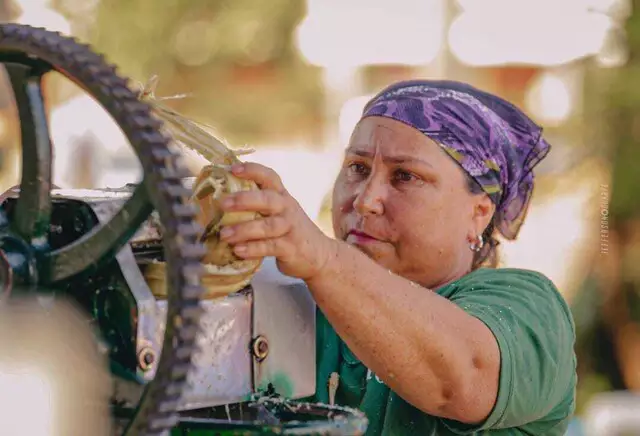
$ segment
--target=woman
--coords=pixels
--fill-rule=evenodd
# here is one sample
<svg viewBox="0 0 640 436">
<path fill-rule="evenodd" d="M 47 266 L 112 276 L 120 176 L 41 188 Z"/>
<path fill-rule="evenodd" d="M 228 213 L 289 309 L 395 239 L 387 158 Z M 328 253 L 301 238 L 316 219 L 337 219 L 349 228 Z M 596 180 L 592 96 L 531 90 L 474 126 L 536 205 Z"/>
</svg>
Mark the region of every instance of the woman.
<svg viewBox="0 0 640 436">
<path fill-rule="evenodd" d="M 256 181 L 263 190 L 239 193 L 225 200 L 224 209 L 259 211 L 265 219 L 224 228 L 221 236 L 232 244 L 238 257 L 275 256 L 282 273 L 305 280 L 319 308 L 317 401 L 336 403 L 361 408 L 370 420 L 368 435 L 442 435 L 465 434 L 527 435 L 563 435 L 573 412 L 575 384 L 574 327 L 568 307 L 550 280 L 534 271 L 480 267 L 495 255 L 494 231 L 514 240 L 526 213 L 533 186 L 532 168 L 546 155 L 550 147 L 541 137 L 541 129 L 510 103 L 457 82 L 417 81 L 394 84 L 372 99 L 354 131 L 333 192 L 333 223 L 336 239 L 327 238 L 305 214 L 271 169 L 250 162 L 233 168 L 235 175 Z"/>
</svg>

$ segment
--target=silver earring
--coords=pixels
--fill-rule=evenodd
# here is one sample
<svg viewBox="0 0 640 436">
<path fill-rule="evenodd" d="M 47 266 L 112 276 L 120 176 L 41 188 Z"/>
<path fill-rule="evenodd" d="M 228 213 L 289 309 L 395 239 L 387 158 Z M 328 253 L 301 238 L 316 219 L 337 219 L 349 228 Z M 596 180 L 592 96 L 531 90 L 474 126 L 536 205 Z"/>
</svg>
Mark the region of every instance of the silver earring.
<svg viewBox="0 0 640 436">
<path fill-rule="evenodd" d="M 483 236 L 482 235 L 478 235 L 475 241 L 469 244 L 469 248 L 474 252 L 478 252 L 483 248 L 484 244 Z"/>
</svg>

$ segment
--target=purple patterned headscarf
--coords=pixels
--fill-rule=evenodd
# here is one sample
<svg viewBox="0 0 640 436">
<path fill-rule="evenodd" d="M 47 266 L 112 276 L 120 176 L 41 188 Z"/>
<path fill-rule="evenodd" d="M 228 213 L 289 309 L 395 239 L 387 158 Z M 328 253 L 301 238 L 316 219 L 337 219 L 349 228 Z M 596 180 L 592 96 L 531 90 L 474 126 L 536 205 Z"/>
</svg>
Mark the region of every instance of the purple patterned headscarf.
<svg viewBox="0 0 640 436">
<path fill-rule="evenodd" d="M 416 128 L 441 146 L 482 188 L 496 205 L 495 225 L 498 231 L 509 240 L 515 239 L 524 220 L 532 194 L 534 178 L 533 169 L 549 152 L 550 146 L 541 136 L 543 130 L 518 108 L 498 97 L 479 90 L 467 84 L 451 81 L 418 80 L 397 83 L 385 89 L 372 99 L 365 108 L 362 117 L 379 116 L 391 118 Z"/>
</svg>

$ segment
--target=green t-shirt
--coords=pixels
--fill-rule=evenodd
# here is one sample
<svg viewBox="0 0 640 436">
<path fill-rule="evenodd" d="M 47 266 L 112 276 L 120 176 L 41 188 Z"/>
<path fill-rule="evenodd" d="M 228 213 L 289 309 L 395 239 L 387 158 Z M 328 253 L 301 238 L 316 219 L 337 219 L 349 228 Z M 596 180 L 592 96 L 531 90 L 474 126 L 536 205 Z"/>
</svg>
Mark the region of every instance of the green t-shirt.
<svg viewBox="0 0 640 436">
<path fill-rule="evenodd" d="M 497 338 L 501 354 L 501 368 L 497 401 L 488 419 L 481 425 L 471 426 L 428 415 L 416 409 L 393 392 L 365 367 L 339 338 L 322 313 L 318 310 L 317 329 L 317 384 L 316 401 L 329 403 L 328 381 L 331 374 L 336 371 L 340 377 L 334 403 L 360 409 L 368 416 L 369 424 L 366 436 L 435 435 L 534 435 L 557 436 L 564 435 L 575 407 L 576 363 L 574 351 L 575 330 L 570 310 L 552 282 L 540 273 L 516 269 L 479 269 L 441 288 L 437 292 L 486 324 Z"/>
</svg>

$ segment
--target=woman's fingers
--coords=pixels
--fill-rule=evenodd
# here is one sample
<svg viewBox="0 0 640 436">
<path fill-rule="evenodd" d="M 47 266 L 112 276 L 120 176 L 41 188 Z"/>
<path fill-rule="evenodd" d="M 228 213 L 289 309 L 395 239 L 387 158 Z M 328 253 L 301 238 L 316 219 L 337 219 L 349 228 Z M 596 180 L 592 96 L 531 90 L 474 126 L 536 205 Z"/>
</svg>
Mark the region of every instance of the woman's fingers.
<svg viewBox="0 0 640 436">
<path fill-rule="evenodd" d="M 239 178 L 253 180 L 261 189 L 270 189 L 279 192 L 284 192 L 285 190 L 284 186 L 280 177 L 273 169 L 257 163 L 249 162 L 235 165 L 232 168 L 232 173 Z"/>
<path fill-rule="evenodd" d="M 263 215 L 274 215 L 282 213 L 286 209 L 287 203 L 287 197 L 280 193 L 273 190 L 254 190 L 250 191 L 242 191 L 225 196 L 220 204 L 224 212 L 239 211 L 250 211 L 257 212 Z"/>
<path fill-rule="evenodd" d="M 224 227 L 220 232 L 221 239 L 231 244 L 244 243 L 242 242 L 283 237 L 288 233 L 291 227 L 289 221 L 282 216 L 277 215 Z"/>
<path fill-rule="evenodd" d="M 262 217 L 257 219 L 224 227 L 220 232 L 220 237 L 231 246 L 236 256 L 246 259 L 259 259 L 272 256 L 277 259 L 278 267 L 283 274 L 304 279 L 312 277 L 322 269 L 332 252 L 329 248 L 332 240 L 324 235 L 309 218 L 299 204 L 286 190 L 278 174 L 270 168 L 256 163 L 245 163 L 232 166 L 232 173 L 239 178 L 253 181 L 262 189 L 253 191 L 244 191 L 226 195 L 221 202 L 222 210 L 226 212 L 239 211 L 250 211 L 259 213 Z"/>
<path fill-rule="evenodd" d="M 285 238 L 276 238 L 272 239 L 268 239 L 255 241 L 250 241 L 233 246 L 233 251 L 238 257 L 246 259 L 256 259 L 266 257 L 274 257 L 279 258 L 284 257 L 288 257 L 289 251 Z"/>
</svg>

